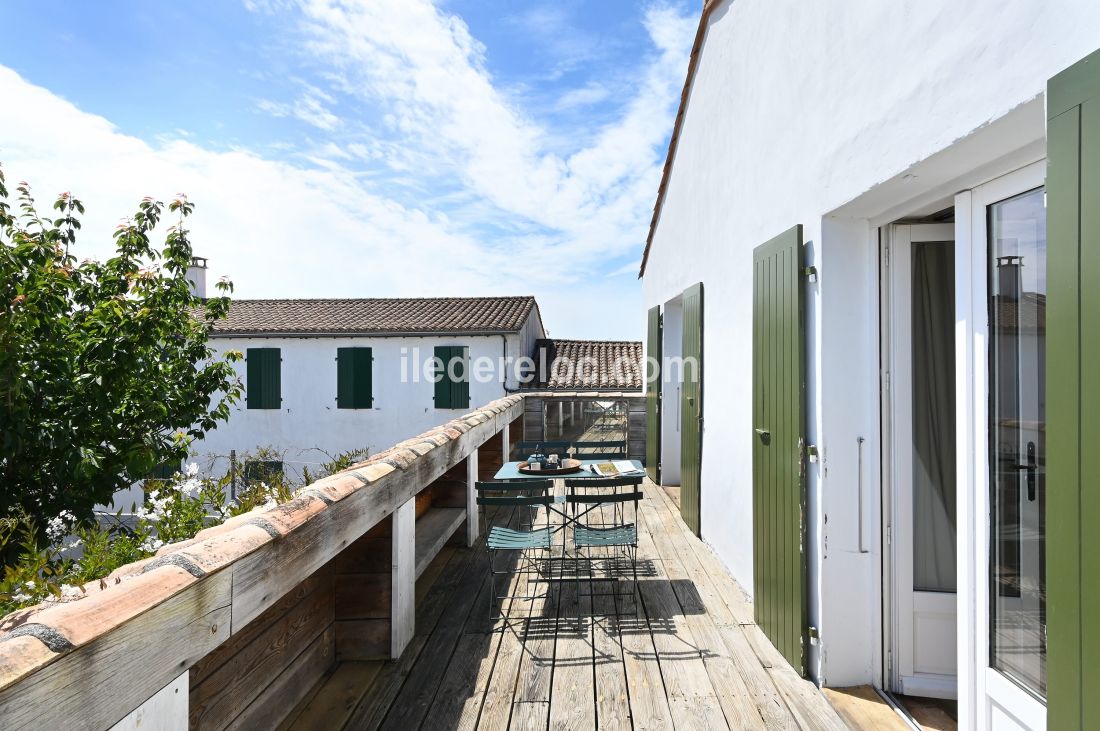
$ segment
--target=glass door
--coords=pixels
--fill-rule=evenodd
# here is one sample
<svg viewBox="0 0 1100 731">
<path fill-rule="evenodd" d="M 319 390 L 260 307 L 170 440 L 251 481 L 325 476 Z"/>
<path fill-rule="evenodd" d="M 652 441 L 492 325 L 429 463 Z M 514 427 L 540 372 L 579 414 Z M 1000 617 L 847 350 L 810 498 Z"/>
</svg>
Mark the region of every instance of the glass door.
<svg viewBox="0 0 1100 731">
<path fill-rule="evenodd" d="M 889 304 L 889 420 L 890 424 L 889 511 L 889 568 L 891 579 L 888 675 L 888 689 L 901 694 L 951 699 L 957 697 L 957 587 L 955 323 L 955 232 L 953 224 L 896 224 L 889 228 L 888 270 Z"/>
<path fill-rule="evenodd" d="M 960 727 L 1029 729 L 1039 731 L 1046 728 L 1046 608 L 1045 532 L 1046 492 L 1046 340 L 1047 254 L 1044 182 L 1045 161 L 1038 161 L 956 196 L 960 236 L 967 239 L 957 258 L 957 313 L 962 363 L 958 373 L 959 435 L 959 521 L 962 558 L 959 562 L 960 624 Z"/>
<path fill-rule="evenodd" d="M 1046 697 L 1045 512 L 1045 388 L 1046 212 L 1042 187 L 988 205 L 989 291 L 989 503 L 990 528 L 989 665 L 1038 698 Z"/>
</svg>

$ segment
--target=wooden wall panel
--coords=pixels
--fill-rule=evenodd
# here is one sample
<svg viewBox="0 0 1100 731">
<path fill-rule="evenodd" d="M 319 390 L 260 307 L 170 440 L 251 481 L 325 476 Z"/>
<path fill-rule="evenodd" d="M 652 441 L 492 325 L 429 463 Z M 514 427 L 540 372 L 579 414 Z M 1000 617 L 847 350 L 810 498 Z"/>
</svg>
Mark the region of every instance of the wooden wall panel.
<svg viewBox="0 0 1100 731">
<path fill-rule="evenodd" d="M 189 681 L 189 725 L 191 729 L 223 729 L 239 723 L 238 718 L 249 714 L 253 705 L 260 702 L 271 707 L 264 712 L 286 715 L 301 699 L 301 694 L 293 692 L 270 694 L 267 690 L 298 661 L 299 656 L 314 646 L 323 635 L 332 636 L 334 616 L 333 569 L 327 566 L 308 579 L 219 647 L 192 666 Z M 316 659 L 297 670 L 297 685 L 304 685 L 303 693 L 311 687 L 332 664 L 333 654 L 331 648 L 324 654 L 325 664 Z"/>
<path fill-rule="evenodd" d="M 387 517 L 334 558 L 335 588 L 335 642 L 336 656 L 339 661 L 385 659 L 389 657 L 390 642 L 392 525 L 392 517 Z M 426 501 L 430 501 L 430 493 L 423 493 Z"/>
</svg>

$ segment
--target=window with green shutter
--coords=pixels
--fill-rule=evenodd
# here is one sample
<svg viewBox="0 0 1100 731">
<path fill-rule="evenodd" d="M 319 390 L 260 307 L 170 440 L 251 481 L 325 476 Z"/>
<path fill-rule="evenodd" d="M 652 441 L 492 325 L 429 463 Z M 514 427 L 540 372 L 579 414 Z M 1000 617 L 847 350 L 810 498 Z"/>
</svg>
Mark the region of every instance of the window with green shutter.
<svg viewBox="0 0 1100 731">
<path fill-rule="evenodd" d="M 470 403 L 468 368 L 468 348 L 463 346 L 438 346 L 434 349 L 437 367 L 434 399 L 436 409 L 461 409 L 468 408 Z"/>
<path fill-rule="evenodd" d="M 346 347 L 337 349 L 337 407 L 341 409 L 368 409 L 372 407 L 372 378 L 373 360 L 372 347 Z"/>
<path fill-rule="evenodd" d="M 154 467 L 150 474 L 146 479 L 147 481 L 154 480 L 164 481 L 171 480 L 180 469 L 180 465 L 179 461 L 173 461 L 169 460 L 161 463 Z"/>
<path fill-rule="evenodd" d="M 248 348 L 246 352 L 247 378 L 247 409 L 281 409 L 281 350 L 277 348 Z"/>
</svg>

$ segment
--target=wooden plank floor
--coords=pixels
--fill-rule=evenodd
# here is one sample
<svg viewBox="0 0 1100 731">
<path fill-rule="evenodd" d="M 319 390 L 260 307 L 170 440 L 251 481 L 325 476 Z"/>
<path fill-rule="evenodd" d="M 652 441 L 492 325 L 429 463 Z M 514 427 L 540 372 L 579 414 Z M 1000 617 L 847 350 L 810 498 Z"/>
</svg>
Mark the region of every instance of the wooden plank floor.
<svg viewBox="0 0 1100 731">
<path fill-rule="evenodd" d="M 510 591 L 519 595 L 545 594 L 536 600 L 506 602 L 509 620 L 490 619 L 487 556 L 482 545 L 445 551 L 424 576 L 435 584 L 418 587 L 417 635 L 401 659 L 374 667 L 338 668 L 293 717 L 293 726 L 310 729 L 322 718 L 328 727 L 362 728 L 433 729 L 848 729 L 823 693 L 795 673 L 753 623 L 751 603 L 708 548 L 686 530 L 668 494 L 647 482 L 639 520 L 639 598 L 590 597 L 586 582 L 529 583 L 524 576 L 514 579 Z"/>
</svg>

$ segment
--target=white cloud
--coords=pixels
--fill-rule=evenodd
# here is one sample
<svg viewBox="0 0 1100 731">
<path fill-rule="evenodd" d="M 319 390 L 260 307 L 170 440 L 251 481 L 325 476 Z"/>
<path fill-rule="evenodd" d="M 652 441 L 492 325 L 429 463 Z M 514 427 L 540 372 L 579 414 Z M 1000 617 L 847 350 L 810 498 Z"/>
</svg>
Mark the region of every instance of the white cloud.
<svg viewBox="0 0 1100 731">
<path fill-rule="evenodd" d="M 609 90 L 601 83 L 591 82 L 583 86 L 563 93 L 555 105 L 556 110 L 570 110 L 575 108 L 589 106 L 603 101 L 609 97 Z"/>
<path fill-rule="evenodd" d="M 261 110 L 278 117 L 293 116 L 321 130 L 328 132 L 334 131 L 341 126 L 342 120 L 326 107 L 326 103 L 331 103 L 335 100 L 329 95 L 321 90 L 314 87 L 307 87 L 306 91 L 292 103 L 283 103 L 265 99 L 258 100 L 257 105 Z"/>
<path fill-rule="evenodd" d="M 645 12 L 645 24 L 659 55 L 639 70 L 633 98 L 621 118 L 600 132 L 592 145 L 564 157 L 545 150 L 541 143 L 547 134 L 495 86 L 485 64 L 485 48 L 472 36 L 463 20 L 424 0 L 362 0 L 336 3 L 329 0 L 303 0 L 309 51 L 338 72 L 345 92 L 385 106 L 403 136 L 453 169 L 469 188 L 497 208 L 505 220 L 519 217 L 561 234 L 556 245 L 571 256 L 618 255 L 641 245 L 660 173 L 663 148 L 685 71 L 695 20 L 660 5 Z"/>
<path fill-rule="evenodd" d="M 509 294 L 532 293 L 539 297 L 546 322 L 558 336 L 622 338 L 641 335 L 637 282 L 620 274 L 624 255 L 634 259 L 643 244 L 695 22 L 659 5 L 645 11 L 645 26 L 657 50 L 632 80 L 633 96 L 612 124 L 585 133 L 574 149 L 556 153 L 547 142 L 549 135 L 495 84 L 486 67 L 486 50 L 461 19 L 424 0 L 305 0 L 297 9 L 284 2 L 263 5 L 265 11 L 300 18 L 304 51 L 334 85 L 329 91 L 308 84 L 292 101 L 261 100 L 258 105 L 268 113 L 302 119 L 321 136 L 274 160 L 250 149 L 212 150 L 182 136 L 148 142 L 119 131 L 110 121 L 84 111 L 0 65 L 0 95 L 10 109 L 32 112 L 0 115 L 0 159 L 11 180 L 29 179 L 46 209 L 57 192 L 70 189 L 88 205 L 77 256 L 102 256 L 109 253 L 113 226 L 147 194 L 166 200 L 182 190 L 198 204 L 190 225 L 197 253 L 209 257 L 214 273 L 230 275 L 241 297 Z M 377 130 L 344 112 L 349 100 L 378 111 Z M 574 99 L 597 101 L 598 86 L 576 90 Z M 570 130 L 554 129 L 559 139 Z"/>
</svg>

